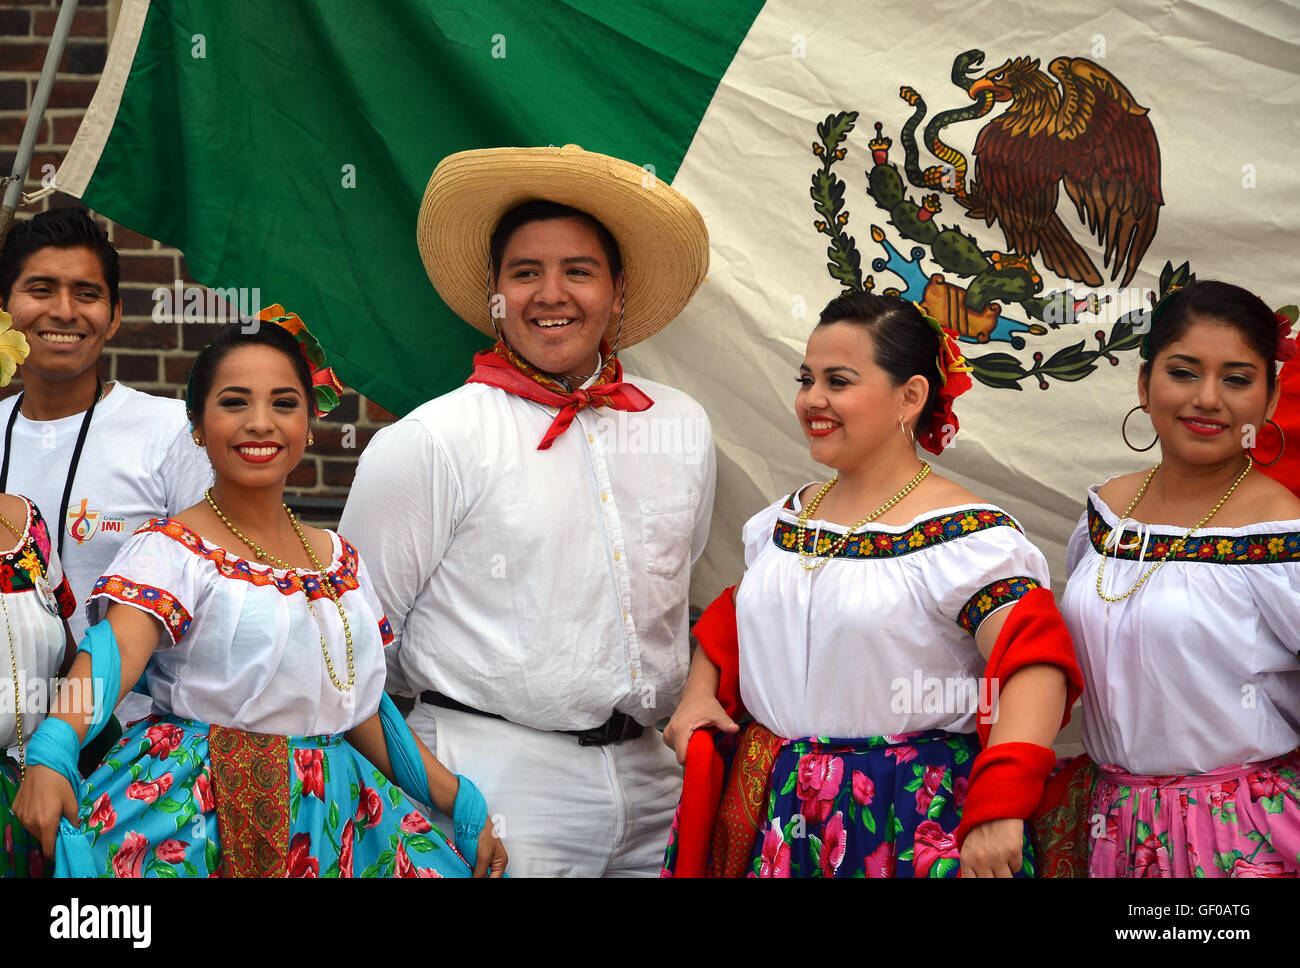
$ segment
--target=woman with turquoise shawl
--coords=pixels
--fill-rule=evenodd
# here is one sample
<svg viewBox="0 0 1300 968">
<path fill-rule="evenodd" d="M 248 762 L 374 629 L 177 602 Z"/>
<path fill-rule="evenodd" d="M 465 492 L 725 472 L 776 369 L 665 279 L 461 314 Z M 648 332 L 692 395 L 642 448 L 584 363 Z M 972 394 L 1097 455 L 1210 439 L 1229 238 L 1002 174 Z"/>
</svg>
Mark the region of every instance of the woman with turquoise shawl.
<svg viewBox="0 0 1300 968">
<path fill-rule="evenodd" d="M 312 441 L 309 419 L 337 401 L 338 385 L 299 317 L 273 305 L 250 324 L 229 326 L 195 361 L 187 395 L 196 446 L 206 446 L 216 478 L 204 501 L 172 518 L 149 521 L 135 533 L 94 588 L 90 605 L 92 623 L 65 687 L 87 698 L 72 712 L 46 718 L 29 743 L 27 774 L 13 810 L 56 860 L 57 873 L 78 876 L 218 876 L 377 877 L 503 876 L 507 853 L 488 825 L 485 801 L 469 780 L 450 774 L 410 731 L 384 694 L 384 645 L 393 638 L 364 566 L 351 544 L 336 534 L 300 525 L 282 501 L 285 482 Z M 154 703 L 154 715 L 133 725 L 83 784 L 76 773 L 77 750 L 95 735 L 123 693 L 142 676 Z M 453 818 L 454 837 L 444 838 L 416 800 Z"/>
</svg>

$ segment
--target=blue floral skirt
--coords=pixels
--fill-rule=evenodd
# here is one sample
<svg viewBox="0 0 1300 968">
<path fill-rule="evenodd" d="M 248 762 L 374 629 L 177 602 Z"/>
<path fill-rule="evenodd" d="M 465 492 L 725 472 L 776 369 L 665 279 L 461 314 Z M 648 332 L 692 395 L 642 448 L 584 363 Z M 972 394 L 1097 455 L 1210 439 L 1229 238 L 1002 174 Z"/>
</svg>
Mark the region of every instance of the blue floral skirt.
<svg viewBox="0 0 1300 968">
<path fill-rule="evenodd" d="M 153 716 L 133 724 L 82 787 L 80 822 L 102 877 L 286 876 L 291 877 L 468 877 L 472 873 L 465 860 L 404 794 L 340 736 L 288 737 L 252 734 L 168 716 Z"/>
<path fill-rule="evenodd" d="M 765 829 L 760 830 L 752 850 L 750 877 L 957 877 L 961 863 L 953 835 L 959 823 L 970 771 L 979 748 L 976 736 L 935 731 L 851 740 L 811 738 L 784 741 L 776 755 L 768 794 Z M 1026 823 L 1019 877 L 1033 877 L 1034 868 L 1029 829 Z"/>
</svg>

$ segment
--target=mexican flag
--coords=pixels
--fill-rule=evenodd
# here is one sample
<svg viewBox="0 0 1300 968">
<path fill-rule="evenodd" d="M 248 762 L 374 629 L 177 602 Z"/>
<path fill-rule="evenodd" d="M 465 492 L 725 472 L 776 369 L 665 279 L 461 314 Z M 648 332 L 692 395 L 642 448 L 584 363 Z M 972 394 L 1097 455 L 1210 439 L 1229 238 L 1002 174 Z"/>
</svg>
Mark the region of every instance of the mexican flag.
<svg viewBox="0 0 1300 968">
<path fill-rule="evenodd" d="M 435 0 L 230 2 L 125 0 L 102 85 L 55 183 L 114 220 L 184 250 L 191 273 L 210 287 L 255 287 L 308 320 L 344 380 L 399 414 L 463 381 L 480 337 L 444 309 L 427 280 L 415 246 L 415 216 L 429 174 L 442 156 L 471 147 L 574 143 L 633 161 L 672 183 L 701 209 L 712 237 L 709 280 L 671 328 L 624 354 L 628 370 L 681 387 L 706 406 L 716 435 L 720 476 L 712 539 L 694 582 L 701 603 L 741 574 L 740 525 L 774 498 L 827 473 L 813 464 L 793 413 L 794 377 L 820 307 L 847 288 L 894 291 L 922 303 L 962 340 L 976 384 L 956 405 L 961 428 L 935 466 L 1017 517 L 1064 584 L 1064 544 L 1082 509 L 1086 486 L 1151 463 L 1123 446 L 1120 421 L 1136 401 L 1137 349 L 1149 293 L 1189 273 L 1250 286 L 1274 307 L 1297 301 L 1292 285 L 1300 179 L 1300 90 L 1294 53 L 1300 16 L 1285 4 L 1068 3 L 846 4 L 837 0 L 715 0 L 709 3 L 504 0 L 471 4 Z M 1135 444 L 1152 437 L 1141 413 L 1128 423 Z"/>
</svg>

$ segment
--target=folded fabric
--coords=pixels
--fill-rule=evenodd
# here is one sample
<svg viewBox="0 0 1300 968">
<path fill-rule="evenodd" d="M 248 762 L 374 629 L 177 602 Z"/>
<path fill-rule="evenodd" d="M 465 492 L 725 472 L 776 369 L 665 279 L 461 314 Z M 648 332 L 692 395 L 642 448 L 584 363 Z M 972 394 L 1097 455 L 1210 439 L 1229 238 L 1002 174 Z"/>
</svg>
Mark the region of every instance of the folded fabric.
<svg viewBox="0 0 1300 968">
<path fill-rule="evenodd" d="M 476 865 L 478 840 L 487 821 L 487 810 L 485 798 L 473 783 L 462 775 L 457 775 L 459 782 L 459 789 L 454 803 L 452 817 L 454 829 L 454 838 L 456 846 L 472 868 Z"/>
<path fill-rule="evenodd" d="M 85 747 L 105 728 L 119 699 L 121 679 L 121 654 L 111 624 L 106 621 L 102 621 L 89 628 L 78 647 L 78 652 L 85 652 L 91 657 L 94 700 L 94 712 L 88 731 L 80 746 Z"/>
<path fill-rule="evenodd" d="M 707 877 L 714 824 L 722 793 L 725 776 L 724 762 L 714 746 L 714 729 L 696 729 L 689 742 L 678 814 L 677 852 L 675 877 Z"/>
<path fill-rule="evenodd" d="M 381 698 L 379 713 L 387 750 L 395 782 L 407 795 L 429 806 L 433 806 L 423 759 L 410 728 L 386 692 Z"/>
<path fill-rule="evenodd" d="M 1049 589 L 1037 588 L 1028 592 L 1011 607 L 988 660 L 980 692 L 980 696 L 997 696 L 1014 673 L 1027 666 L 1035 664 L 1053 664 L 1064 672 L 1067 682 L 1067 694 L 1061 726 L 1069 722 L 1072 707 L 1082 693 L 1083 681 L 1071 637 Z M 987 748 L 992 724 L 986 716 L 979 716 L 976 725 L 981 745 Z"/>
<path fill-rule="evenodd" d="M 983 749 L 973 765 L 959 827 L 954 836 L 959 847 L 973 827 L 988 820 L 1010 818 L 1028 819 L 1037 811 L 1047 778 L 1057 761 L 1053 750 L 1032 743 L 1014 742 L 988 746 L 992 724 L 986 716 L 977 719 L 977 730 Z M 1060 668 L 1066 677 L 1067 694 L 1061 726 L 1069 722 L 1071 709 L 1083 690 L 1083 681 L 1070 635 L 1050 590 L 1038 587 L 1024 595 L 1010 610 L 987 662 L 981 695 L 999 696 L 1005 683 L 1020 669 L 1036 664 L 1049 664 Z"/>
<path fill-rule="evenodd" d="M 78 770 L 78 754 L 79 746 L 74 728 L 64 720 L 50 716 L 40 723 L 28 743 L 25 755 L 27 764 L 45 766 L 58 772 L 68 780 L 75 794 L 79 794 L 82 779 Z"/>
<path fill-rule="evenodd" d="M 675 877 L 706 877 L 715 819 L 722 794 L 725 770 L 722 757 L 715 747 L 714 730 L 707 728 L 694 731 L 688 746 L 680 804 Z M 720 671 L 717 699 L 731 718 L 737 719 L 744 715 L 744 708 L 740 698 L 737 620 L 733 597 L 736 585 L 723 591 L 704 611 L 692 629 L 699 646 Z"/>
<path fill-rule="evenodd" d="M 692 633 L 710 661 L 719 669 L 720 679 L 717 691 L 717 699 L 731 718 L 737 719 L 746 714 L 740 693 L 737 617 L 734 602 L 737 586 L 729 586 L 704 611 L 692 629 Z"/>
<path fill-rule="evenodd" d="M 1035 812 L 1042 797 L 1045 783 L 1056 762 L 1055 752 L 1049 748 L 1026 742 L 1006 742 L 986 748 L 975 759 L 969 779 L 960 824 L 954 834 L 955 843 L 960 848 L 969 832 L 976 826 L 987 821 L 1008 818 L 1028 819 Z"/>
<path fill-rule="evenodd" d="M 59 829 L 56 841 L 55 862 L 55 878 L 86 878 L 96 876 L 91 847 L 81 830 L 68 821 L 66 817 L 60 819 Z"/>
<path fill-rule="evenodd" d="M 394 780 L 400 788 L 410 796 L 433 808 L 433 803 L 423 759 L 413 734 L 389 696 L 385 693 L 381 699 L 379 713 Z M 486 801 L 474 784 L 464 776 L 458 776 L 460 783 L 452 814 L 455 845 L 472 868 L 476 862 L 478 840 L 487 818 Z"/>
</svg>

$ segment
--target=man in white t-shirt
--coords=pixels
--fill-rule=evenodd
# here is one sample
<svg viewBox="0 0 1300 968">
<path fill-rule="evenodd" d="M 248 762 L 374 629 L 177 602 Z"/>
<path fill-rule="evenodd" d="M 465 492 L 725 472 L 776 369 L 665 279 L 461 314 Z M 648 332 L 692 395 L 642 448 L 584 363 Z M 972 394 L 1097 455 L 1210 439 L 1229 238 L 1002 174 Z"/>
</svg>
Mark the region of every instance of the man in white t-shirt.
<svg viewBox="0 0 1300 968">
<path fill-rule="evenodd" d="M 117 331 L 121 318 L 118 253 L 103 231 L 83 209 L 57 209 L 14 224 L 0 256 L 0 306 L 13 317 L 13 328 L 25 334 L 31 351 L 19 369 L 24 392 L 0 402 L 0 491 L 27 495 L 44 515 L 79 607 L 68 623 L 78 641 L 87 627 L 83 607 L 93 586 L 127 538 L 149 518 L 171 515 L 199 501 L 212 476 L 206 453 L 191 440 L 183 402 L 141 393 L 119 383 L 103 383 L 97 372 L 104 345 Z M 136 716 L 148 713 L 148 702 L 129 696 L 119 713 Z"/>
<path fill-rule="evenodd" d="M 442 161 L 429 184 L 417 224 L 420 249 L 434 286 L 458 316 L 499 342 L 475 357 L 470 383 L 423 405 L 376 436 L 362 456 L 340 527 L 366 561 L 396 638 L 389 650 L 389 689 L 420 698 L 408 721 L 443 763 L 471 777 L 492 804 L 497 835 L 510 847 L 512 875 L 652 875 L 660 869 L 682 771 L 652 726 L 672 711 L 682 690 L 689 657 L 687 618 L 690 565 L 704 549 L 711 514 L 715 468 L 710 426 L 701 405 L 676 388 L 623 374 L 615 353 L 668 325 L 684 307 L 707 271 L 708 241 L 703 219 L 687 199 L 634 164 L 568 147 L 461 152 Z"/>
</svg>

